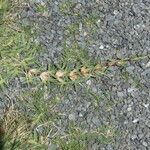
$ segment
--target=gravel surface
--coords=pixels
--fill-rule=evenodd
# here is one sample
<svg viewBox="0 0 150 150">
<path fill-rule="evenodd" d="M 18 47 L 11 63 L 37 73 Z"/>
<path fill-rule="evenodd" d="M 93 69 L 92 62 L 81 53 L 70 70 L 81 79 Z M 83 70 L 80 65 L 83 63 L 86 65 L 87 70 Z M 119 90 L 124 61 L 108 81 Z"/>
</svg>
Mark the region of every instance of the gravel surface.
<svg viewBox="0 0 150 150">
<path fill-rule="evenodd" d="M 115 58 L 126 58 L 131 56 L 150 55 L 150 0 L 83 0 L 73 0 L 73 7 L 64 12 L 60 11 L 60 4 L 66 0 L 53 0 L 49 2 L 45 0 L 32 0 L 29 9 L 22 11 L 21 15 L 23 19 L 21 21 L 24 25 L 35 24 L 40 31 L 35 41 L 41 43 L 46 50 L 40 54 L 39 61 L 43 64 L 57 64 L 63 52 L 63 45 L 65 41 L 70 48 L 74 40 L 78 42 L 79 46 L 86 49 L 89 55 L 93 58 L 97 58 L 102 61 Z M 63 95 L 61 102 L 57 107 L 61 114 L 62 114 L 57 123 L 63 133 L 66 129 L 69 121 L 75 121 L 77 126 L 79 126 L 86 130 L 90 130 L 103 125 L 108 125 L 119 131 L 119 133 L 111 144 L 102 144 L 97 141 L 93 143 L 89 144 L 89 149 L 96 150 L 150 150 L 150 64 L 149 66 L 150 57 L 136 62 L 128 62 L 126 67 L 119 68 L 115 66 L 110 68 L 107 76 L 97 78 L 97 80 L 93 79 L 89 79 L 83 83 L 79 84 L 77 89 L 71 88 Z M 14 94 L 18 93 L 23 85 L 19 83 L 18 79 L 15 79 L 14 84 L 2 95 L 9 95 L 12 100 Z M 78 13 L 84 18 L 89 18 L 91 14 L 95 16 L 95 19 L 92 27 L 86 26 L 82 20 L 73 14 Z M 65 28 L 72 23 L 78 23 L 78 27 L 74 36 L 69 36 Z M 43 14 L 39 14 L 36 10 L 36 3 L 40 3 L 48 8 L 47 12 Z M 97 95 L 97 101 L 93 96 L 89 93 L 93 93 Z M 59 94 L 60 90 L 54 89 L 54 93 Z M 53 97 L 52 96 L 49 92 L 49 97 Z M 90 91 L 87 95 L 87 90 Z"/>
</svg>

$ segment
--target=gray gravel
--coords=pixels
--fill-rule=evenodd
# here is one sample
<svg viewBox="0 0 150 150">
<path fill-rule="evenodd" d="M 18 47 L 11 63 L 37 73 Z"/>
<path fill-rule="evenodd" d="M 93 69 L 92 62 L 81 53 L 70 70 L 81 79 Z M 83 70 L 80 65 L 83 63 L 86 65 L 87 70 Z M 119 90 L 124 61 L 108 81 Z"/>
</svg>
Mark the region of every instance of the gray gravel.
<svg viewBox="0 0 150 150">
<path fill-rule="evenodd" d="M 81 48 L 85 48 L 90 56 L 102 60 L 106 60 L 114 58 L 125 58 L 134 55 L 150 55 L 150 0 L 94 0 L 74 0 L 75 5 L 74 9 L 70 10 L 70 13 L 80 12 L 79 13 L 86 17 L 91 14 L 95 14 L 97 18 L 94 27 L 95 32 L 89 28 L 84 26 L 81 21 L 76 16 L 66 15 L 59 11 L 59 4 L 65 1 L 57 0 L 53 0 L 49 2 L 45 0 L 31 1 L 31 7 L 28 11 L 24 10 L 21 15 L 22 17 L 23 25 L 26 25 L 35 23 L 40 31 L 35 40 L 41 43 L 46 50 L 39 55 L 39 60 L 43 65 L 46 63 L 57 64 L 61 55 L 63 52 L 63 45 L 65 38 L 69 48 L 74 40 L 78 41 Z M 105 125 L 109 125 L 113 127 L 121 133 L 114 140 L 111 144 L 102 144 L 96 141 L 94 144 L 91 144 L 89 149 L 98 150 L 150 150 L 150 68 L 148 64 L 150 60 L 148 58 L 137 62 L 129 62 L 125 68 L 120 68 L 112 67 L 109 71 L 108 76 L 100 77 L 96 80 L 90 79 L 79 85 L 77 89 L 71 89 L 63 96 L 61 104 L 58 105 L 58 109 L 63 115 L 59 119 L 57 125 L 63 130 L 68 127 L 68 122 L 72 120 L 76 122 L 76 125 L 88 130 L 94 129 L 97 127 Z M 75 37 L 70 38 L 66 33 L 65 28 L 68 24 L 79 22 L 79 27 Z M 43 16 L 36 12 L 35 5 L 36 2 L 46 4 L 48 8 L 48 12 L 47 16 Z M 6 93 L 13 99 L 13 93 L 18 93 L 22 85 L 14 84 L 12 87 L 11 85 Z M 98 100 L 96 101 L 92 95 L 86 93 L 86 89 L 98 95 Z M 123 76 L 128 73 L 127 77 Z M 14 81 L 14 83 L 18 83 L 18 81 Z M 53 91 L 57 94 L 56 90 Z"/>
</svg>

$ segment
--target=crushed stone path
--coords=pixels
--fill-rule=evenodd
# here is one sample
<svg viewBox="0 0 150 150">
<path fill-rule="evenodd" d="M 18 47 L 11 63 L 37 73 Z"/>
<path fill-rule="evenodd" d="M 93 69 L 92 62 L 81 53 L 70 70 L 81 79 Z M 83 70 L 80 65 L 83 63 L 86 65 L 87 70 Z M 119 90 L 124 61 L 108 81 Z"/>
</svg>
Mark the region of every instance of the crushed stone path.
<svg viewBox="0 0 150 150">
<path fill-rule="evenodd" d="M 83 83 L 79 84 L 77 88 L 70 88 L 63 96 L 61 102 L 57 107 L 61 114 L 64 114 L 59 119 L 57 124 L 62 131 L 62 132 L 66 132 L 69 121 L 75 121 L 76 125 L 81 127 L 86 130 L 91 130 L 104 125 L 111 126 L 120 133 L 116 136 L 111 144 L 102 144 L 97 141 L 96 140 L 89 144 L 89 149 L 96 150 L 150 150 L 150 67 L 149 63 L 150 59 L 150 0 L 84 0 L 73 0 L 71 6 L 63 9 L 62 5 L 69 2 L 66 0 L 37 0 L 30 0 L 29 9 L 24 9 L 20 15 L 22 19 L 21 22 L 25 25 L 36 25 L 40 31 L 35 41 L 41 43 L 45 51 L 39 55 L 39 61 L 43 64 L 58 64 L 60 56 L 63 52 L 63 45 L 65 41 L 69 48 L 75 40 L 80 47 L 86 50 L 91 58 L 97 58 L 103 61 L 105 61 L 117 58 L 128 58 L 131 56 L 148 56 L 147 58 L 134 62 L 128 62 L 125 67 L 119 68 L 116 66 L 112 66 L 109 70 L 107 76 L 100 77 L 96 79 L 89 79 Z M 9 87 L 9 88 L 4 94 L 5 99 L 7 99 L 6 94 L 13 98 L 12 91 L 17 94 L 22 87 L 16 83 Z M 76 25 L 75 28 L 74 36 L 70 36 L 66 30 L 67 26 Z M 42 13 L 37 12 L 36 5 L 45 5 L 46 11 Z M 92 26 L 85 25 L 84 18 L 89 18 L 91 17 L 95 19 L 91 22 Z M 62 91 L 55 89 L 47 94 L 50 98 Z M 97 102 L 92 93 L 97 95 Z M 73 14 L 81 14 L 80 18 Z"/>
</svg>

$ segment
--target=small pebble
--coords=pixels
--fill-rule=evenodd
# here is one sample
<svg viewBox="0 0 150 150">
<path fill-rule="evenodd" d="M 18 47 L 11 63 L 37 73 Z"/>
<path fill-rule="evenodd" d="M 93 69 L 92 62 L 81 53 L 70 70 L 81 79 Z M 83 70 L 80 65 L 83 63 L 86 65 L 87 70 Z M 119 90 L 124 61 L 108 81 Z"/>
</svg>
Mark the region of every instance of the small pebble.
<svg viewBox="0 0 150 150">
<path fill-rule="evenodd" d="M 131 122 L 136 123 L 139 121 L 138 117 L 137 119 L 135 119 Z"/>
<path fill-rule="evenodd" d="M 150 107 L 149 106 L 149 104 L 142 103 L 144 104 L 142 105 L 146 108 Z"/>
<path fill-rule="evenodd" d="M 79 117 L 83 117 L 83 114 L 79 113 Z"/>
<path fill-rule="evenodd" d="M 81 33 L 82 29 L 82 23 L 80 23 L 79 26 L 79 30 Z"/>
<path fill-rule="evenodd" d="M 86 84 L 90 86 L 92 84 L 91 80 L 88 80 L 87 82 L 86 80 Z"/>
<path fill-rule="evenodd" d="M 145 67 L 147 68 L 150 67 L 150 60 L 146 65 Z"/>
<path fill-rule="evenodd" d="M 104 46 L 102 45 L 98 48 L 103 49 L 104 49 Z"/>
<path fill-rule="evenodd" d="M 117 92 L 118 97 L 123 97 L 124 96 L 123 92 Z"/>
<path fill-rule="evenodd" d="M 138 137 L 135 135 L 134 135 L 130 138 L 133 140 L 134 140 Z"/>
<path fill-rule="evenodd" d="M 87 32 L 85 32 L 84 31 L 83 36 L 87 36 Z"/>
<path fill-rule="evenodd" d="M 101 22 L 100 18 L 98 21 L 97 19 L 97 23 L 100 23 Z"/>
<path fill-rule="evenodd" d="M 42 0 L 41 5 L 44 6 L 45 6 L 45 4 Z"/>
<path fill-rule="evenodd" d="M 127 111 L 131 111 L 132 109 L 133 108 L 129 107 L 128 106 Z"/>
<path fill-rule="evenodd" d="M 124 124 L 128 124 L 128 121 L 124 121 Z"/>
<path fill-rule="evenodd" d="M 143 146 L 147 147 L 149 145 L 145 142 L 141 143 L 143 144 Z"/>
<path fill-rule="evenodd" d="M 75 114 L 70 114 L 69 116 L 69 120 L 75 120 Z"/>
<path fill-rule="evenodd" d="M 116 15 L 120 12 L 118 10 L 114 10 L 113 14 L 114 12 L 114 15 Z"/>
<path fill-rule="evenodd" d="M 127 91 L 129 93 L 131 93 L 137 91 L 139 89 L 135 88 L 131 87 L 132 88 L 128 88 Z"/>
<path fill-rule="evenodd" d="M 86 104 L 86 108 L 88 108 L 91 104 L 91 102 L 86 102 L 85 106 Z"/>
</svg>

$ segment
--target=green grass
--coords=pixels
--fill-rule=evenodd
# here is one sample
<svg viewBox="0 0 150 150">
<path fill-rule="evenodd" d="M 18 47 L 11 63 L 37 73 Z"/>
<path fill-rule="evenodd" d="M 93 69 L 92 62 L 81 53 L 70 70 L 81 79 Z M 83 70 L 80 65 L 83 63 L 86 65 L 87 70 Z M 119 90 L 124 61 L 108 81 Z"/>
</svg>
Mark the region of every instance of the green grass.
<svg viewBox="0 0 150 150">
<path fill-rule="evenodd" d="M 31 41 L 31 37 L 33 37 L 34 36 L 30 27 L 25 27 L 17 25 L 14 20 L 12 21 L 13 20 L 8 17 L 11 14 L 6 11 L 7 9 L 5 7 L 8 6 L 10 7 L 11 3 L 8 2 L 10 1 L 2 1 L 4 2 L 0 4 L 3 5 L 0 7 L 4 8 L 3 7 L 6 9 L 3 10 L 2 8 L 1 11 L 3 12 L 3 16 L 6 16 L 2 18 L 1 17 L 0 32 L 0 67 L 1 65 L 0 72 L 1 72 L 0 77 L 0 85 L 1 89 L 4 85 L 8 85 L 9 81 L 20 75 L 24 74 L 25 70 L 34 65 L 37 63 L 35 57 L 37 52 L 39 48 L 39 45 L 36 44 Z"/>
<path fill-rule="evenodd" d="M 68 130 L 65 131 L 65 135 L 57 134 L 58 129 L 56 124 L 55 124 L 60 116 L 55 107 L 60 102 L 60 98 L 57 96 L 49 102 L 44 99 L 45 90 L 38 89 L 33 91 L 27 91 L 19 95 L 17 99 L 18 99 L 16 104 L 17 108 L 13 107 L 13 106 L 8 109 L 2 122 L 2 127 L 5 131 L 4 142 L 4 149 L 9 149 L 22 150 L 31 149 L 36 150 L 40 149 L 44 150 L 47 149 L 49 143 L 56 145 L 59 149 L 66 150 L 75 150 L 77 149 L 86 150 L 88 145 L 91 141 L 98 140 L 98 143 L 105 144 L 109 143 L 113 141 L 114 136 L 116 136 L 115 129 L 110 126 L 102 126 L 93 130 L 87 131 L 77 126 L 75 122 L 69 122 L 68 126 Z M 40 126 L 44 127 L 44 131 L 39 132 L 35 129 Z M 48 137 L 50 133 L 51 137 L 51 141 Z M 26 109 L 26 113 L 22 110 Z M 44 104 L 47 103 L 47 105 Z"/>
<path fill-rule="evenodd" d="M 72 11 L 71 13 L 72 9 L 71 11 L 72 7 L 73 9 L 74 3 L 71 1 L 66 0 L 62 2 L 59 6 L 59 8 L 60 12 L 61 12 L 65 15 L 72 15 Z"/>
<path fill-rule="evenodd" d="M 91 59 L 88 55 L 87 51 L 84 49 L 80 48 L 76 42 L 73 42 L 71 46 L 72 47 L 67 47 L 65 43 L 64 46 L 64 50 L 61 62 L 63 62 L 63 65 L 67 66 L 65 67 L 70 69 L 79 68 L 82 66 L 86 66 L 89 67 L 87 66 L 91 67 L 89 66 L 94 65 L 95 62 L 91 60 Z M 72 68 L 68 68 L 71 66 L 73 66 Z"/>
<path fill-rule="evenodd" d="M 42 3 L 44 4 L 36 4 L 36 11 L 41 14 L 47 13 L 48 9 L 48 6 L 47 8 L 46 3 Z"/>
<path fill-rule="evenodd" d="M 24 70 L 33 65 L 34 64 L 35 64 L 34 56 L 37 50 L 37 47 L 33 46 L 29 39 L 29 37 L 23 32 L 19 33 L 12 31 L 13 30 L 6 27 L 2 27 L 1 29 L 1 33 L 3 32 L 4 34 L 0 37 L 1 39 L 0 55 L 1 55 L 0 65 L 2 66 L 2 72 L 1 76 L 2 80 L 4 80 L 4 83 L 8 83 L 8 80 L 5 80 L 4 78 L 11 80 L 13 78 L 20 75 L 23 71 Z"/>
<path fill-rule="evenodd" d="M 95 140 L 100 144 L 107 144 L 113 141 L 112 140 L 112 139 L 115 135 L 116 134 L 113 128 L 109 127 L 110 126 L 101 127 L 91 131 L 87 131 L 82 129 L 78 127 L 72 123 L 71 124 L 69 127 L 68 133 L 64 138 L 64 139 L 59 137 L 58 140 L 56 137 L 54 144 L 55 142 L 60 146 L 62 150 L 78 150 L 76 149 L 83 150 L 87 150 L 88 148 L 89 143 L 95 141 Z"/>
<path fill-rule="evenodd" d="M 10 2 L 9 4 L 8 0 L 0 0 L 0 20 L 2 21 L 3 18 L 5 13 L 10 9 Z"/>
<path fill-rule="evenodd" d="M 41 81 L 39 75 L 29 78 L 27 75 L 30 69 L 36 69 L 41 73 L 47 70 L 38 62 L 38 55 L 41 49 L 40 45 L 35 43 L 30 39 L 35 37 L 37 33 L 35 28 L 28 26 L 18 25 L 13 15 L 14 10 L 17 5 L 17 1 L 0 0 L 0 87 L 2 92 L 9 84 L 13 80 L 18 77 L 18 78 L 22 77 L 24 81 L 28 86 L 29 90 L 22 91 L 19 95 L 15 95 L 16 101 L 15 105 L 9 107 L 5 114 L 5 115 L 0 124 L 0 146 L 3 145 L 5 150 L 25 150 L 29 149 L 36 150 L 43 150 L 47 149 L 49 144 L 53 144 L 53 150 L 56 150 L 58 146 L 60 150 L 87 150 L 89 143 L 96 140 L 98 143 L 103 144 L 111 143 L 116 135 L 115 129 L 111 126 L 101 126 L 94 129 L 90 129 L 88 132 L 73 122 L 68 122 L 68 128 L 65 132 L 65 135 L 58 134 L 57 121 L 62 117 L 56 108 L 61 102 L 61 101 L 70 89 L 74 88 L 75 90 L 79 88 L 80 84 L 91 78 L 96 78 L 100 76 L 107 76 L 107 67 L 111 67 L 111 65 L 106 67 L 106 64 L 98 60 L 94 60 L 88 56 L 87 50 L 80 47 L 74 39 L 70 47 L 67 45 L 65 39 L 63 47 L 64 51 L 60 58 L 60 63 L 56 65 L 49 64 L 48 71 L 51 75 L 51 79 L 44 83 Z M 71 10 L 74 5 L 71 1 L 66 1 L 59 5 L 60 11 L 66 15 L 76 16 L 83 24 L 87 28 L 91 28 L 91 32 L 96 29 L 97 16 L 92 14 L 85 17 L 78 14 L 72 14 Z M 85 87 L 85 92 L 92 100 L 92 105 L 98 109 L 99 101 L 103 100 L 108 109 L 114 104 L 109 101 L 107 97 L 107 93 L 105 92 L 98 94 Z M 79 31 L 79 23 L 68 25 L 65 29 L 67 33 L 67 37 L 74 37 Z M 55 74 L 59 69 L 66 73 L 63 78 L 64 82 L 63 83 L 58 81 Z M 68 74 L 75 69 L 77 70 L 79 78 L 74 81 L 70 80 Z M 86 77 L 81 74 L 81 67 L 88 67 L 92 75 Z M 124 58 L 117 62 L 118 63 L 118 67 L 125 68 L 127 61 L 131 60 L 128 58 Z M 92 74 L 95 66 L 98 64 L 102 65 L 102 70 L 96 74 Z M 37 5 L 37 12 L 44 13 L 48 9 L 42 5 Z M 124 70 L 122 72 L 122 77 L 127 80 L 132 76 Z M 147 57 L 139 57 L 133 57 L 131 61 L 138 61 Z M 41 133 L 37 132 L 37 128 L 41 126 L 45 129 Z M 48 98 L 49 93 L 53 94 L 53 98 Z M 139 81 L 134 79 L 136 87 Z M 110 63 L 112 63 L 117 60 L 110 60 Z M 20 7 L 21 9 L 21 1 L 18 1 Z M 50 134 L 51 139 L 48 138 Z"/>
</svg>

